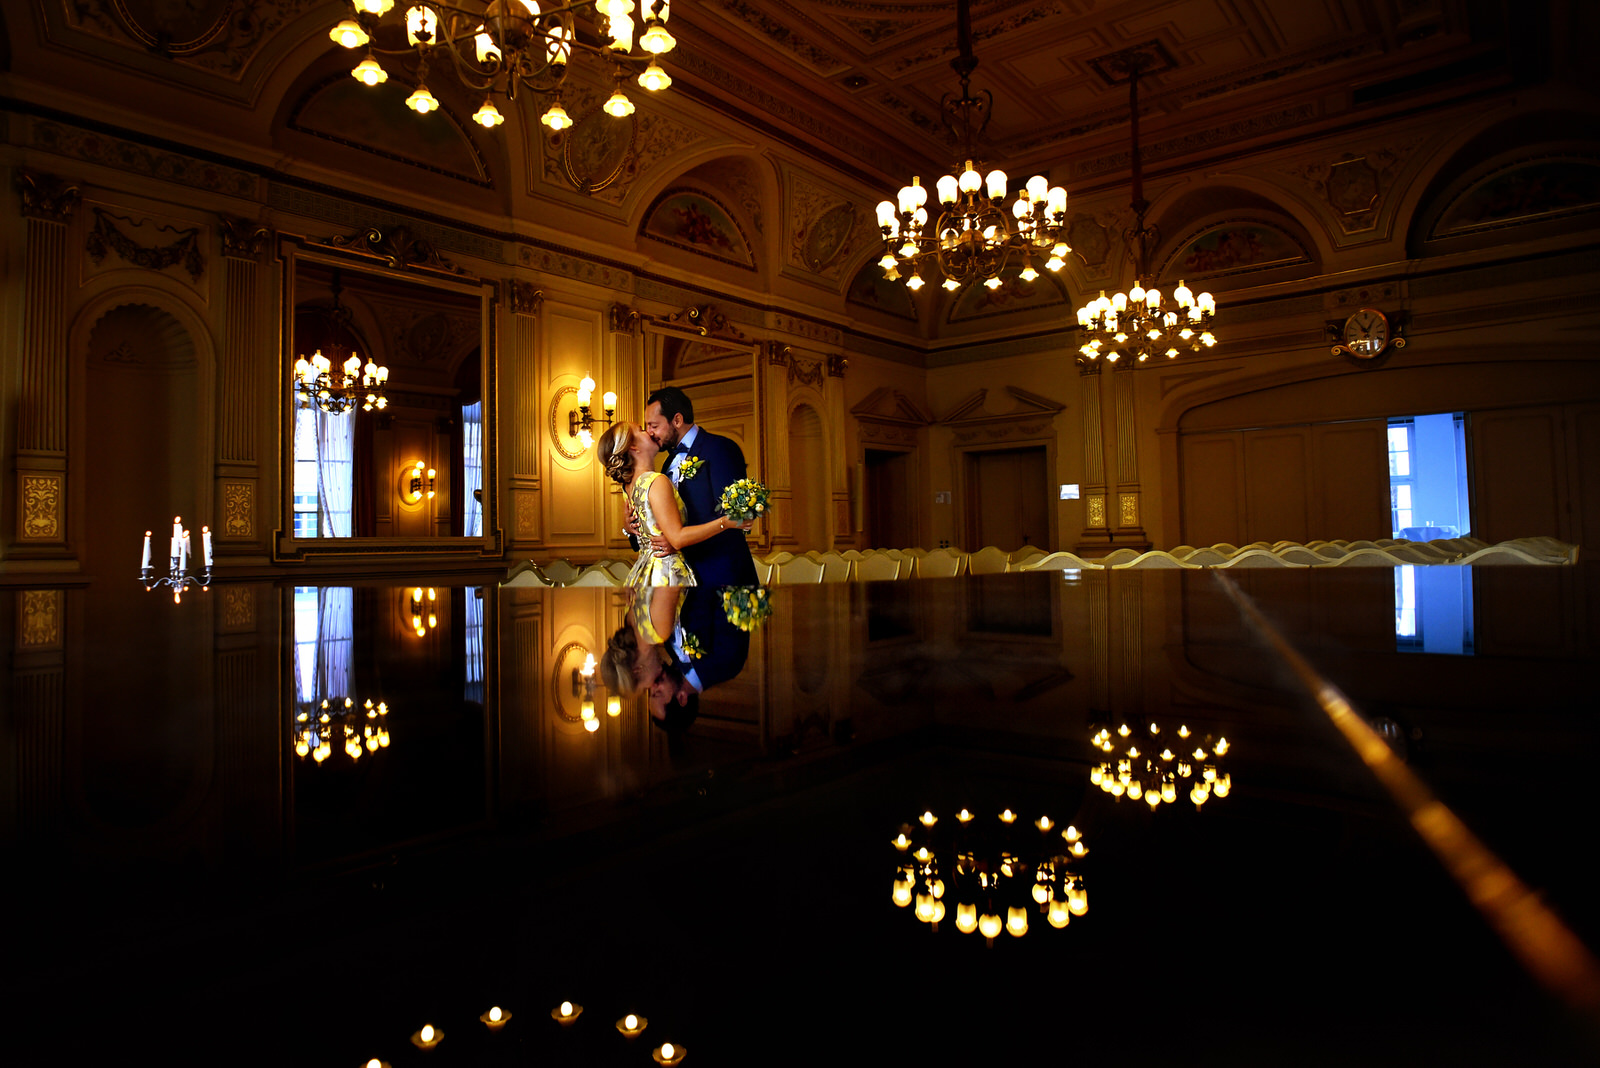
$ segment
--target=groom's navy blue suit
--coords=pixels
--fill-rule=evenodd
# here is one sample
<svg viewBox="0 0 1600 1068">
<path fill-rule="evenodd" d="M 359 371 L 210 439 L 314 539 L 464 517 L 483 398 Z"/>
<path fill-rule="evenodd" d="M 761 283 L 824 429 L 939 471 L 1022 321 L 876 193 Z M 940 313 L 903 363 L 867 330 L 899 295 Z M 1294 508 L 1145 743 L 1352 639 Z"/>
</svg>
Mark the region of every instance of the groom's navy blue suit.
<svg viewBox="0 0 1600 1068">
<path fill-rule="evenodd" d="M 693 477 L 681 480 L 676 487 L 684 505 L 684 525 L 691 526 L 714 521 L 722 492 L 730 484 L 746 476 L 746 463 L 740 447 L 732 440 L 709 432 L 701 425 L 691 447 L 685 450 L 685 464 L 691 457 L 704 461 Z M 702 542 L 682 550 L 700 585 L 712 588 L 729 585 L 758 585 L 758 579 L 744 532 L 735 529 L 722 532 Z"/>
</svg>

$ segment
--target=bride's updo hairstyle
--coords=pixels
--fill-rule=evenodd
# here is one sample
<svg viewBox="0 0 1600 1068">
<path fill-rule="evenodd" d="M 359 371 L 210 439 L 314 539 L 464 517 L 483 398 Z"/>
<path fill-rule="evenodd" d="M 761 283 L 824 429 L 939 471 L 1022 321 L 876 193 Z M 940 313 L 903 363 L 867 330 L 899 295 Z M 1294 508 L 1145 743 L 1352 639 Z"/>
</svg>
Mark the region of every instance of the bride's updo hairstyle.
<svg viewBox="0 0 1600 1068">
<path fill-rule="evenodd" d="M 598 454 L 606 474 L 619 485 L 627 487 L 633 478 L 634 462 L 629 450 L 631 443 L 631 425 L 626 422 L 617 422 L 603 433 L 598 442 Z"/>
</svg>

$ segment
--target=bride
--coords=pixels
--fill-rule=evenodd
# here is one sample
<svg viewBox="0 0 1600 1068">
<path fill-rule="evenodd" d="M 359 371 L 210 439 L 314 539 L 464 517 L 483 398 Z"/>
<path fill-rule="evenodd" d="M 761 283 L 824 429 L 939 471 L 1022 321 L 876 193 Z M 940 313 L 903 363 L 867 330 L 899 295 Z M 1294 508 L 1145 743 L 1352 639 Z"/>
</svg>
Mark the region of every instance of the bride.
<svg viewBox="0 0 1600 1068">
<path fill-rule="evenodd" d="M 668 556 L 657 556 L 645 543 L 627 579 L 629 586 L 696 586 L 696 579 L 680 550 L 703 541 L 722 531 L 738 527 L 749 529 L 750 523 L 741 524 L 723 515 L 707 523 L 686 527 L 683 523 L 683 504 L 670 478 L 652 469 L 661 447 L 637 423 L 615 423 L 600 438 L 597 452 L 608 476 L 627 490 L 630 508 L 643 535 L 664 540 L 674 551 Z"/>
</svg>

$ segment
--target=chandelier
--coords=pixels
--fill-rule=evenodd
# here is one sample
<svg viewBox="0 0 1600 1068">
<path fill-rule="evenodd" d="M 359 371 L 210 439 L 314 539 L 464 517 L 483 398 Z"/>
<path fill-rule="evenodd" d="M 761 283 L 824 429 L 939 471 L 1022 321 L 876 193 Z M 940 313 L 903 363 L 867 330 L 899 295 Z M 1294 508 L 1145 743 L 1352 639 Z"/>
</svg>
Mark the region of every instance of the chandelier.
<svg viewBox="0 0 1600 1068">
<path fill-rule="evenodd" d="M 1137 224 L 1124 235 L 1136 257 L 1136 282 L 1130 291 L 1107 298 L 1104 292 L 1076 312 L 1079 326 L 1085 340 L 1080 349 L 1083 359 L 1091 361 L 1103 357 L 1110 364 L 1127 355 L 1141 362 L 1154 355 L 1177 357 L 1182 350 L 1200 351 L 1217 343 L 1209 328 L 1215 312 L 1215 300 L 1209 292 L 1195 296 L 1181 279 L 1168 299 L 1157 288 L 1144 289 L 1143 280 L 1153 280 L 1149 259 L 1160 241 L 1159 229 L 1145 221 L 1150 202 L 1144 199 L 1138 131 L 1139 115 L 1137 90 L 1140 71 L 1153 60 L 1149 53 L 1135 47 L 1110 58 L 1111 65 L 1128 71 L 1131 115 L 1132 206 Z"/>
<path fill-rule="evenodd" d="M 366 56 L 352 71 L 353 77 L 369 86 L 377 86 L 389 77 L 374 55 L 412 56 L 416 87 L 405 103 L 423 116 L 439 108 L 439 103 L 426 86 L 434 62 L 448 61 L 460 83 L 485 96 L 473 119 L 489 130 L 506 121 L 494 102 L 496 93 L 513 102 L 520 87 L 554 97 L 540 121 L 557 134 L 574 123 L 562 106 L 561 92 L 574 51 L 611 62 L 615 89 L 602 108 L 618 119 L 630 115 L 635 108 L 621 87 L 628 76 L 642 66 L 636 82 L 649 92 L 667 88 L 672 80 L 656 60 L 677 44 L 666 28 L 670 0 L 640 0 L 639 54 L 635 54 L 634 0 L 578 0 L 542 10 L 538 0 L 493 0 L 483 9 L 470 9 L 430 0 L 412 3 L 398 19 L 404 26 L 389 26 L 382 20 L 394 7 L 394 0 L 351 0 L 355 17 L 342 20 L 330 32 L 331 39 L 348 49 L 366 48 Z M 606 44 L 593 44 L 578 37 L 574 13 L 591 6 L 598 22 L 604 18 Z M 397 43 L 402 27 L 408 48 L 380 48 L 375 41 L 382 33 Z"/>
<path fill-rule="evenodd" d="M 996 168 L 984 176 L 975 166 L 974 142 L 983 135 L 992 114 L 993 96 L 987 89 L 974 97 L 968 82 L 978 62 L 973 55 L 969 0 L 957 3 L 958 56 L 950 62 L 960 79 L 960 98 L 945 94 L 941 99 L 941 123 L 963 147 L 964 165 L 959 175 L 944 175 L 936 181 L 938 218 L 933 217 L 919 175 L 899 191 L 896 202 L 882 201 L 877 206 L 878 223 L 885 242 L 885 254 L 879 262 L 889 280 L 906 276 L 907 287 L 915 291 L 924 286 L 923 265 L 934 262 L 948 291 L 980 279 L 990 288 L 1001 286 L 1001 274 L 1014 257 L 1022 263 L 1021 277 L 1028 282 L 1038 277 L 1036 261 L 1057 272 L 1071 250 L 1065 241 L 1066 189 L 1050 186 L 1044 175 L 1032 176 L 1007 210 L 1004 204 L 1008 187 L 1007 174 Z"/>
<path fill-rule="evenodd" d="M 340 339 L 355 337 L 349 326 L 349 312 L 340 302 L 341 286 L 337 268 L 332 279 L 333 308 L 329 314 L 332 321 L 327 343 L 335 358 L 349 350 L 349 357 L 337 364 L 318 348 L 311 357 L 299 356 L 293 368 L 294 389 L 305 397 L 305 402 L 331 414 L 341 414 L 359 403 L 364 411 L 381 410 L 387 407 L 386 387 L 389 370 L 369 358 L 363 366 L 358 354 Z"/>
<path fill-rule="evenodd" d="M 295 727 L 295 753 L 302 758 L 309 756 L 319 765 L 331 755 L 334 742 L 338 740 L 352 761 L 358 761 L 364 752 L 373 752 L 391 745 L 387 716 L 389 710 L 385 702 L 375 703 L 369 698 L 362 707 L 356 708 L 353 698 L 345 697 L 332 703 L 326 698 L 314 712 L 303 710 L 297 713 Z"/>
<path fill-rule="evenodd" d="M 1187 725 L 1180 725 L 1174 737 L 1165 737 L 1159 724 L 1152 722 L 1141 738 L 1133 738 L 1135 732 L 1124 722 L 1114 730 L 1102 725 L 1091 738 L 1091 745 L 1107 754 L 1122 753 L 1091 768 L 1090 782 L 1117 799 L 1144 800 L 1151 810 L 1178 800 L 1179 790 L 1185 788 L 1197 811 L 1213 796 L 1224 799 L 1231 791 L 1231 773 L 1219 771 L 1221 760 L 1231 749 L 1226 737 L 1196 739 Z"/>
<path fill-rule="evenodd" d="M 902 855 L 896 866 L 891 900 L 899 907 L 913 907 L 913 915 L 936 931 L 953 901 L 956 929 L 963 933 L 981 932 L 990 946 L 1002 930 L 1019 939 L 1028 933 L 1030 912 L 1038 911 L 1053 928 L 1065 928 L 1074 916 L 1083 916 L 1089 908 L 1084 878 L 1075 868 L 1088 851 L 1081 832 L 1073 825 L 1063 830 L 1047 816 L 1019 825 L 1019 815 L 1007 808 L 993 822 L 981 821 L 964 807 L 942 833 L 935 830 L 941 819 L 928 810 L 918 817 L 916 828 L 907 823 L 891 844 Z"/>
</svg>

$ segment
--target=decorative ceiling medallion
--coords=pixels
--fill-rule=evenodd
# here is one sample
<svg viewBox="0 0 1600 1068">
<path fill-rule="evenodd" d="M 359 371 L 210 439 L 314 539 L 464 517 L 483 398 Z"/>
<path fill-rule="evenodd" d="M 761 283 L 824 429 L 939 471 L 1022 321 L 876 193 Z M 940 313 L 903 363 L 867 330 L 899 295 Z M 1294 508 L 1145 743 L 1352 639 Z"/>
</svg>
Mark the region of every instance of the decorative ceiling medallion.
<svg viewBox="0 0 1600 1068">
<path fill-rule="evenodd" d="M 581 194 L 587 195 L 607 188 L 625 177 L 630 180 L 637 171 L 636 147 L 639 135 L 639 123 L 637 113 L 620 122 L 597 107 L 579 119 L 571 130 L 562 136 L 561 162 L 564 175 Z"/>
</svg>

